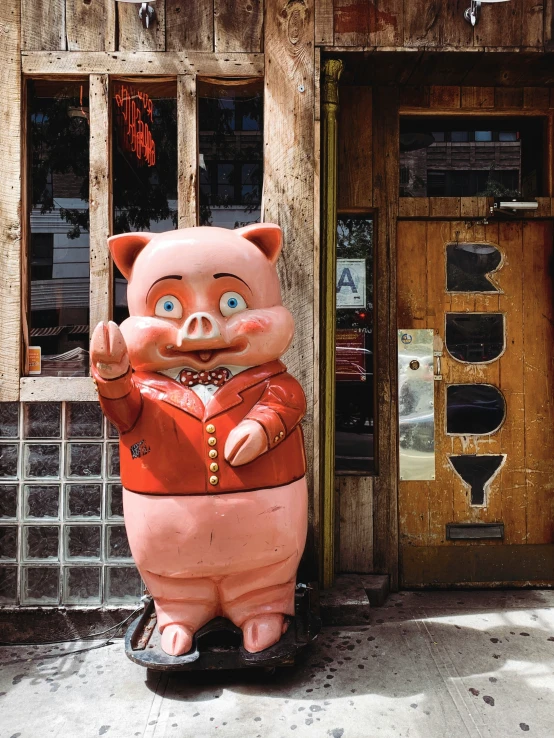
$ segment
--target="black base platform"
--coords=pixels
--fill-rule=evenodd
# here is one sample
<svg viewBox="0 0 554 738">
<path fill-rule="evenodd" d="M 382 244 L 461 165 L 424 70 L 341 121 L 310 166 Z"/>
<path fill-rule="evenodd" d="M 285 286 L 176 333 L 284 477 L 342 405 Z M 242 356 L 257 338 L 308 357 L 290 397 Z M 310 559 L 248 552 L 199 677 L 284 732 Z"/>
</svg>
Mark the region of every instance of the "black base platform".
<svg viewBox="0 0 554 738">
<path fill-rule="evenodd" d="M 243 648 L 241 630 L 225 618 L 219 617 L 212 620 L 195 634 L 192 648 L 187 654 L 176 657 L 166 654 L 162 649 L 153 600 L 149 599 L 142 614 L 131 623 L 125 638 L 126 655 L 134 662 L 151 670 L 164 671 L 195 671 L 202 670 L 256 668 L 273 669 L 277 667 L 294 665 L 297 654 L 318 636 L 321 626 L 318 609 L 317 584 L 307 586 L 300 583 L 296 588 L 295 603 L 295 616 L 290 619 L 289 628 L 277 644 L 254 655 Z"/>
</svg>

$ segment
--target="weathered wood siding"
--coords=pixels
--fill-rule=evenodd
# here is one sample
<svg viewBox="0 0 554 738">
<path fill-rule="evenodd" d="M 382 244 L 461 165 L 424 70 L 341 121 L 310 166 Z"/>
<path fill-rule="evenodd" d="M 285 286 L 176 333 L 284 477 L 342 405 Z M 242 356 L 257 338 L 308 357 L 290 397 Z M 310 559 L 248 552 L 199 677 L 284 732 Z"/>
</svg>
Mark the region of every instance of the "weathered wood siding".
<svg viewBox="0 0 554 738">
<path fill-rule="evenodd" d="M 21 102 L 20 16 L 18 0 L 8 0 L 0 6 L 0 26 L 3 32 L 3 42 L 0 48 L 0 79 L 5 94 L 0 115 L 0 144 L 2 152 L 2 176 L 0 180 L 0 259 L 2 278 L 0 282 L 0 344 L 2 348 L 0 355 L 0 401 L 18 400 L 21 347 L 20 321 L 21 307 L 21 272 L 20 259 L 22 226 L 21 221 Z"/>
<path fill-rule="evenodd" d="M 52 0 L 45 2 L 22 0 L 22 46 L 23 50 L 126 51 L 176 51 L 263 52 L 264 15 L 270 6 L 259 0 L 193 0 L 157 0 L 155 4 L 156 16 L 152 29 L 144 30 L 136 17 L 139 6 L 110 0 Z M 462 16 L 470 0 L 412 0 L 320 0 L 314 4 L 315 22 L 315 44 L 327 47 L 399 48 L 498 49 L 551 49 L 554 44 L 553 0 L 514 0 L 496 5 L 483 5 L 478 23 L 473 29 Z M 295 2 L 284 2 L 279 12 L 288 13 Z"/>
<path fill-rule="evenodd" d="M 21 0 L 22 36 L 22 50 L 27 51 L 179 51 L 185 50 L 207 52 L 259 52 L 263 50 L 263 34 L 264 6 L 261 0 L 236 1 L 227 0 L 155 0 L 156 15 L 151 28 L 145 30 L 137 17 L 139 5 L 106 0 L 53 0 L 46 2 Z"/>
<path fill-rule="evenodd" d="M 288 369 L 300 380 L 306 395 L 308 408 L 304 425 L 307 458 L 311 460 L 313 455 L 314 397 L 314 245 L 313 241 L 314 219 L 314 103 L 315 97 L 314 4 L 313 0 L 289 0 L 284 9 L 281 0 L 266 0 L 264 32 L 265 67 L 264 130 L 264 176 L 263 221 L 278 223 L 283 230 L 284 246 L 278 265 L 284 302 L 295 317 L 295 336 L 285 359 Z M 310 518 L 314 521 L 313 507 Z"/>
<path fill-rule="evenodd" d="M 316 16 L 316 42 L 326 47 L 407 48 L 486 48 L 537 49 L 551 47 L 553 40 L 553 19 L 552 0 L 547 0 L 543 3 L 536 0 L 516 0 L 496 5 L 483 5 L 478 23 L 474 28 L 464 19 L 463 14 L 469 4 L 468 0 L 409 0 L 333 0 L 325 0 L 318 5 Z"/>
</svg>

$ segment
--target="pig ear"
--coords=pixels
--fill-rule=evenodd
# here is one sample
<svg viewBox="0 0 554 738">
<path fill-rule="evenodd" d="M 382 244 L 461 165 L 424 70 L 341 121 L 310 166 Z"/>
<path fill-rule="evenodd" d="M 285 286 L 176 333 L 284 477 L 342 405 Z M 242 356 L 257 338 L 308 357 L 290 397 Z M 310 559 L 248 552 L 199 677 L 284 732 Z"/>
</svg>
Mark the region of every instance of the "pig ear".
<svg viewBox="0 0 554 738">
<path fill-rule="evenodd" d="M 278 225 L 267 223 L 254 224 L 235 230 L 235 233 L 252 242 L 264 253 L 271 263 L 276 263 L 282 248 L 282 234 L 281 229 Z"/>
<path fill-rule="evenodd" d="M 154 234 L 145 232 L 132 232 L 113 236 L 108 239 L 108 245 L 114 261 L 117 266 L 126 279 L 129 279 L 135 259 L 143 248 L 147 245 L 152 238 Z"/>
</svg>

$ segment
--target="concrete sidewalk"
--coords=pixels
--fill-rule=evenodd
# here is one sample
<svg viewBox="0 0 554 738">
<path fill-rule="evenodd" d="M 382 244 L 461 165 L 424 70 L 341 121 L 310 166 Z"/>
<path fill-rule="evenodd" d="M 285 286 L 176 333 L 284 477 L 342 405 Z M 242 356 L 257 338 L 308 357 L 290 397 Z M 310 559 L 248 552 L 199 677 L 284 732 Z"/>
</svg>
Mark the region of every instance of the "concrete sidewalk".
<svg viewBox="0 0 554 738">
<path fill-rule="evenodd" d="M 237 738 L 377 738 L 507 738 L 527 734 L 536 738 L 554 738 L 554 591 L 512 591 L 508 592 L 449 592 L 405 593 L 392 596 L 385 607 L 373 609 L 370 626 L 325 628 L 306 658 L 293 670 L 284 670 L 271 677 L 257 671 L 249 672 L 150 675 L 126 658 L 121 639 L 104 646 L 102 641 L 37 647 L 19 646 L 0 649 L 0 738 L 92 738 L 99 735 L 108 738 L 200 738 L 218 736 Z"/>
</svg>

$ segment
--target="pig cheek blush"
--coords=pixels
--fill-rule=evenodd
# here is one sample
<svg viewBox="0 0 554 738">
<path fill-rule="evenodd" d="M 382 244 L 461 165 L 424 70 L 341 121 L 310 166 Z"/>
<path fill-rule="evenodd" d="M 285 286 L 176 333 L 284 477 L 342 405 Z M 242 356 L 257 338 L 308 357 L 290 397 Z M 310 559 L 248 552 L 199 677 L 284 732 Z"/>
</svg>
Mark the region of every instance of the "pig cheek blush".
<svg viewBox="0 0 554 738">
<path fill-rule="evenodd" d="M 157 234 L 126 232 L 108 240 L 114 262 L 129 282 L 128 299 L 131 316 L 121 327 L 98 325 L 91 340 L 91 364 L 103 411 L 119 431 L 121 478 L 124 488 L 125 523 L 133 558 L 153 599 L 160 636 L 151 637 L 150 664 L 168 663 L 164 653 L 179 658 L 193 649 L 195 633 L 214 618 L 225 617 L 242 630 L 244 651 L 261 654 L 271 664 L 283 632 L 295 644 L 295 595 L 297 571 L 306 541 L 308 500 L 304 446 L 300 426 L 307 407 L 302 388 L 279 359 L 291 342 L 294 328 L 291 314 L 282 306 L 276 265 L 281 249 L 281 229 L 273 224 L 255 224 L 231 231 L 215 227 L 190 228 Z M 110 347 L 105 347 L 106 328 L 110 335 Z M 111 368 L 123 367 L 116 376 Z"/>
</svg>

